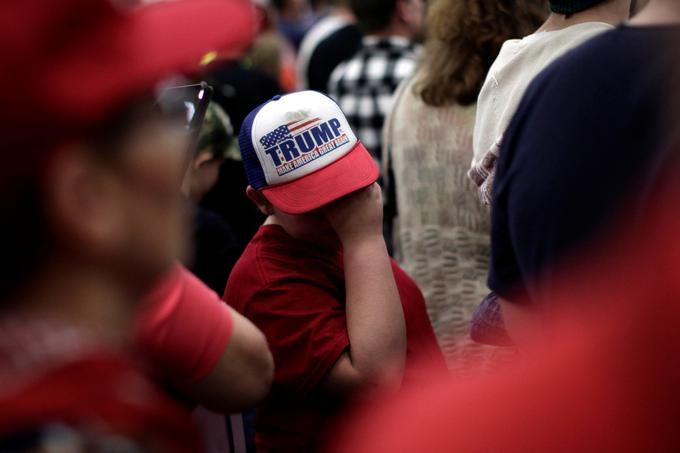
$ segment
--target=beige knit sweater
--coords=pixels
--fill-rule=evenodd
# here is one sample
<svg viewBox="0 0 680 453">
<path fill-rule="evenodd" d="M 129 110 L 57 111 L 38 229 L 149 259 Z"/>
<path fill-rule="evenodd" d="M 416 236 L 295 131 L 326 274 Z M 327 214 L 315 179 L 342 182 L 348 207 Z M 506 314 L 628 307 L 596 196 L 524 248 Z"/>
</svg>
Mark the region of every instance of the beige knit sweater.
<svg viewBox="0 0 680 453">
<path fill-rule="evenodd" d="M 472 155 L 472 136 L 476 108 L 454 105 L 443 108 L 435 108 L 425 105 L 419 96 L 413 94 L 416 77 L 405 81 L 397 91 L 392 112 L 386 121 L 384 158 L 394 171 L 394 179 L 388 183 L 395 185 L 398 214 L 394 229 L 395 254 L 401 266 L 417 282 L 425 297 L 428 311 L 436 334 L 453 371 L 464 372 L 474 360 L 489 361 L 498 352 L 498 348 L 490 348 L 472 342 L 469 337 L 469 324 L 473 311 L 488 292 L 486 282 L 490 247 L 488 210 L 479 203 L 474 185 L 466 175 Z"/>
</svg>

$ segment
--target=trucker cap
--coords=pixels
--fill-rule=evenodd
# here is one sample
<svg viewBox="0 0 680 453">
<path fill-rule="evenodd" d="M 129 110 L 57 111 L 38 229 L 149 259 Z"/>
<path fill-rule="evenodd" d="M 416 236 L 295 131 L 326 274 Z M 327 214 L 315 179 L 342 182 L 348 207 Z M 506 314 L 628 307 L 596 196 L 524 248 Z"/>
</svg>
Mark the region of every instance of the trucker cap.
<svg viewBox="0 0 680 453">
<path fill-rule="evenodd" d="M 323 94 L 313 91 L 303 91 L 282 96 L 276 96 L 254 110 L 246 117 L 240 131 L 239 144 L 245 168 L 250 186 L 261 191 L 272 204 L 282 211 L 291 214 L 302 214 L 318 208 L 375 182 L 379 176 L 379 168 L 372 157 L 353 132 L 345 116 L 335 101 Z"/>
</svg>

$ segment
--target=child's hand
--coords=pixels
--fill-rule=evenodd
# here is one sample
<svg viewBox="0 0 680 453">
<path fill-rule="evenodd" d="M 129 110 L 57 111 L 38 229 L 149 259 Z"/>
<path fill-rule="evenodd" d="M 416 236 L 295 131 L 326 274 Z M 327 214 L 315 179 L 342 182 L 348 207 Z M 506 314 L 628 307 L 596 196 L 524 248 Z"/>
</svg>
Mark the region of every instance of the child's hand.
<svg viewBox="0 0 680 453">
<path fill-rule="evenodd" d="M 379 184 L 375 183 L 365 188 L 357 191 L 325 207 L 325 213 L 330 223 L 344 244 L 369 237 L 382 237 L 383 227 L 383 209 L 382 192 Z"/>
</svg>

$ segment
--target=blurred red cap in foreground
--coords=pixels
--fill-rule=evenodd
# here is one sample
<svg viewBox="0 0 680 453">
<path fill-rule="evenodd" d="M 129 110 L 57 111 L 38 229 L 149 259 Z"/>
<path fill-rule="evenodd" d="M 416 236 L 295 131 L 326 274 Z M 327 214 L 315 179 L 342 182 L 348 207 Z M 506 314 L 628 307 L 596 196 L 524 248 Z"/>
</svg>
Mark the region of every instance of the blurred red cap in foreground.
<svg viewBox="0 0 680 453">
<path fill-rule="evenodd" d="M 248 0 L 192 0 L 159 2 L 143 6 L 130 2 L 99 0 L 3 0 L 0 5 L 0 128 L 3 145 L 0 166 L 11 171 L 12 166 L 54 146 L 101 120 L 107 114 L 134 96 L 151 91 L 160 81 L 169 76 L 186 73 L 198 68 L 201 59 L 207 52 L 218 51 L 221 55 L 237 57 L 247 50 L 256 32 L 254 9 Z"/>
</svg>

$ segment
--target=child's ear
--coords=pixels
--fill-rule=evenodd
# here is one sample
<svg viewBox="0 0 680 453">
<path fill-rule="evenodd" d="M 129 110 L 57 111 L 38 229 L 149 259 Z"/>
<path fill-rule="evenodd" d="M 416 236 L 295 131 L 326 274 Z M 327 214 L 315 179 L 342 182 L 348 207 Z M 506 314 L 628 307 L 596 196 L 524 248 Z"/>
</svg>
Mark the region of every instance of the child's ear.
<svg viewBox="0 0 680 453">
<path fill-rule="evenodd" d="M 272 205 L 262 193 L 258 190 L 249 185 L 246 190 L 246 194 L 257 206 L 261 212 L 265 215 L 269 216 L 274 214 L 274 210 Z"/>
<path fill-rule="evenodd" d="M 193 167 L 193 169 L 198 170 L 199 168 L 213 160 L 213 158 L 212 154 L 205 152 L 201 153 L 198 153 L 194 158 L 192 163 Z"/>
</svg>

